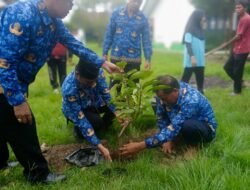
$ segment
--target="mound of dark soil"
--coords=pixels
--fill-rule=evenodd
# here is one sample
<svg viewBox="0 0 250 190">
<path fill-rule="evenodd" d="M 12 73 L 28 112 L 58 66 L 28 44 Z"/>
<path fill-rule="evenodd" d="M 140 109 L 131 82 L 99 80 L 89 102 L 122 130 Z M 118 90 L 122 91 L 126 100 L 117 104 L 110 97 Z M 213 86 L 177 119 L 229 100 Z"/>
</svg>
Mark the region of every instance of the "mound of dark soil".
<svg viewBox="0 0 250 190">
<path fill-rule="evenodd" d="M 42 147 L 43 153 L 43 154 L 48 162 L 50 167 L 54 170 L 58 172 L 62 172 L 62 171 L 70 166 L 70 164 L 66 162 L 65 157 L 72 153 L 73 152 L 81 148 L 85 148 L 88 146 L 81 143 L 79 143 L 77 144 L 56 145 L 54 146 L 43 148 Z"/>
<path fill-rule="evenodd" d="M 77 143 L 75 144 L 57 145 L 51 146 L 47 146 L 43 144 L 41 147 L 43 152 L 44 157 L 45 157 L 48 162 L 49 166 L 54 170 L 58 172 L 61 172 L 72 165 L 65 160 L 65 157 L 78 150 L 82 148 L 86 148 L 90 146 L 86 145 L 82 144 L 84 143 Z M 124 157 L 119 154 L 119 150 L 114 150 L 110 149 L 111 155 L 113 161 L 127 161 L 135 158 L 133 157 L 135 156 L 125 157 Z"/>
</svg>

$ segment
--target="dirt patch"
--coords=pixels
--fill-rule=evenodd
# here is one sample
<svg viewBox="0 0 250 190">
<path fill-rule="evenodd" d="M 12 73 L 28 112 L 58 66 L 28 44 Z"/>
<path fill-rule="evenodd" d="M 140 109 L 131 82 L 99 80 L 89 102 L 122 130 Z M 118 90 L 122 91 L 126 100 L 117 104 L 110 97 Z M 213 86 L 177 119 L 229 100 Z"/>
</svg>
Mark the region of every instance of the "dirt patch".
<svg viewBox="0 0 250 190">
<path fill-rule="evenodd" d="M 204 86 L 205 90 L 207 88 L 213 88 L 217 87 L 222 88 L 227 88 L 232 86 L 233 84 L 233 82 L 229 80 L 225 80 L 219 77 L 215 76 L 208 76 L 210 77 L 205 77 L 204 82 Z M 242 84 L 242 87 L 245 88 L 249 88 L 250 86 L 250 81 L 248 80 L 244 80 Z M 191 80 L 190 78 L 190 83 L 192 86 L 196 86 L 196 81 L 194 76 L 192 76 Z"/>
<path fill-rule="evenodd" d="M 61 172 L 70 166 L 70 164 L 65 161 L 65 157 L 69 155 L 71 153 L 81 148 L 86 148 L 87 146 L 82 143 L 78 143 L 78 144 L 57 145 L 53 146 L 50 147 L 43 144 L 42 147 L 43 154 L 47 161 L 48 161 L 50 168 L 58 172 Z"/>
<path fill-rule="evenodd" d="M 41 145 L 41 148 L 44 156 L 48 162 L 50 168 L 51 168 L 55 171 L 59 172 L 63 172 L 63 171 L 71 166 L 73 166 L 65 160 L 65 157 L 69 155 L 75 151 L 81 148 L 86 148 L 91 146 L 87 145 L 86 145 L 82 143 L 77 143 L 75 144 L 70 144 L 60 145 L 48 146 L 44 144 Z M 109 148 L 112 159 L 112 160 L 121 162 L 123 161 L 127 161 L 131 160 L 135 158 L 134 156 L 127 157 L 123 157 L 120 155 L 118 150 L 113 150 L 109 147 L 107 145 L 107 141 L 103 141 L 102 144 L 105 146 Z M 130 141 L 126 141 L 126 143 L 130 142 L 134 142 L 138 140 L 139 139 L 131 139 Z"/>
<path fill-rule="evenodd" d="M 72 166 L 72 165 L 68 163 L 65 159 L 65 157 L 69 155 L 75 151 L 82 148 L 86 148 L 90 146 L 82 143 L 76 143 L 74 144 L 57 145 L 51 146 L 47 146 L 46 144 L 42 144 L 41 147 L 43 154 L 48 162 L 49 166 L 53 170 L 57 172 L 62 172 L 66 169 Z M 172 163 L 178 161 L 176 160 L 181 160 L 183 161 L 193 159 L 196 155 L 199 149 L 195 148 L 190 148 L 185 147 L 181 142 L 178 147 L 174 153 L 170 154 L 165 154 L 165 155 L 163 159 L 163 163 Z M 113 161 L 124 162 L 135 160 L 138 155 L 135 155 L 127 157 L 122 157 L 119 153 L 118 149 L 115 150 L 111 148 L 107 145 L 107 141 L 103 140 L 102 143 L 105 146 L 109 148 Z M 117 145 L 120 146 L 127 143 L 132 142 L 137 142 L 142 140 L 147 137 L 151 136 L 157 132 L 157 129 L 150 129 L 142 135 L 142 138 L 130 138 L 127 136 L 123 136 L 119 141 Z M 162 154 L 164 155 L 163 151 Z"/>
<path fill-rule="evenodd" d="M 208 88 L 220 87 L 221 88 L 227 88 L 231 86 L 232 84 L 232 82 L 228 81 L 216 76 L 208 76 L 210 77 L 205 77 L 204 82 L 204 87 L 205 89 Z M 196 86 L 196 81 L 194 76 L 192 76 L 191 80 L 190 78 L 190 83 L 191 85 Z"/>
<path fill-rule="evenodd" d="M 231 86 L 233 84 L 230 81 L 222 79 L 222 78 L 216 76 L 212 76 L 210 77 L 205 77 L 204 87 L 207 88 L 218 87 L 223 88 L 227 88 Z"/>
</svg>

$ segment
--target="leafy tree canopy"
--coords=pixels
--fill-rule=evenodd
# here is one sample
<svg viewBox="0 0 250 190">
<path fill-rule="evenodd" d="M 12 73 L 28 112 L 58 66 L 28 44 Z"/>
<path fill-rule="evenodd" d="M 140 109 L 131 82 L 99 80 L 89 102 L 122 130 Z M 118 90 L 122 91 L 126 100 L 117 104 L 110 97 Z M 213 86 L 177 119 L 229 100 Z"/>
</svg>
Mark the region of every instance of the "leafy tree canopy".
<svg viewBox="0 0 250 190">
<path fill-rule="evenodd" d="M 205 10 L 207 13 L 207 14 L 219 17 L 224 17 L 231 16 L 233 11 L 234 11 L 234 4 L 235 0 L 189 0 L 191 3 L 192 4 L 197 8 Z"/>
<path fill-rule="evenodd" d="M 95 41 L 101 44 L 103 40 L 103 38 L 108 21 L 110 16 L 110 12 L 116 7 L 126 4 L 126 0 L 104 0 L 106 1 L 100 0 L 76 0 L 75 2 L 77 7 L 71 19 L 71 22 L 70 27 L 74 29 L 76 28 L 80 28 L 84 29 L 86 35 L 87 41 Z"/>
</svg>

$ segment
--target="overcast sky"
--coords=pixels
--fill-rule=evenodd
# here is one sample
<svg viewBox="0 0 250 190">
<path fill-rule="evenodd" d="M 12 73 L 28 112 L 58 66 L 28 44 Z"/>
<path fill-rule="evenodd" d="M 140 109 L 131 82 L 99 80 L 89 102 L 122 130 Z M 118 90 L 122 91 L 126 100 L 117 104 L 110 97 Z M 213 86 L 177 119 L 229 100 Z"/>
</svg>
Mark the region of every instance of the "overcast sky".
<svg viewBox="0 0 250 190">
<path fill-rule="evenodd" d="M 173 42 L 181 42 L 184 29 L 184 28 L 188 18 L 194 9 L 192 5 L 191 6 L 188 0 L 161 0 L 161 4 L 158 6 L 153 14 L 154 20 L 154 24 L 155 28 L 154 33 L 154 41 L 164 43 L 166 47 L 169 47 L 172 43 Z M 73 11 L 76 7 L 74 6 L 72 11 L 70 13 L 64 20 L 65 22 L 69 21 L 71 14 L 72 16 Z"/>
<path fill-rule="evenodd" d="M 171 43 L 176 41 L 180 42 L 182 39 L 182 37 L 187 20 L 190 15 L 194 9 L 192 5 L 187 1 L 189 0 L 162 0 L 162 4 L 158 7 L 154 13 L 155 31 L 154 37 L 157 43 L 158 42 L 162 42 L 167 46 L 171 45 Z"/>
</svg>

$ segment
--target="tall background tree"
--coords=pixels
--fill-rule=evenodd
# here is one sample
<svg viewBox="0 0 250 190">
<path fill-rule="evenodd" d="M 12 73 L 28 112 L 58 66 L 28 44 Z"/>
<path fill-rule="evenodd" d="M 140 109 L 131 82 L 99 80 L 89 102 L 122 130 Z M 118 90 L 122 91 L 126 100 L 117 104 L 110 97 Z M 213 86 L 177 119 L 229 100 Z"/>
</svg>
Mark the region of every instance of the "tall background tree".
<svg viewBox="0 0 250 190">
<path fill-rule="evenodd" d="M 207 46 L 208 50 L 218 45 L 232 37 L 235 33 L 233 25 L 234 19 L 235 19 L 233 15 L 235 4 L 235 0 L 189 0 L 196 8 L 205 10 L 208 18 L 208 29 L 206 32 Z M 250 2 L 249 0 L 245 0 L 249 2 Z"/>
<path fill-rule="evenodd" d="M 235 0 L 199 0 L 190 0 L 191 3 L 197 8 L 199 8 L 204 10 L 208 13 L 207 14 L 219 17 L 231 16 L 234 9 L 234 4 Z"/>
<path fill-rule="evenodd" d="M 93 41 L 98 42 L 99 45 L 101 45 L 106 28 L 111 12 L 114 8 L 122 5 L 125 4 L 126 0 L 104 0 L 106 1 L 100 0 L 76 0 L 76 10 L 75 10 L 70 22 L 70 28 L 77 29 L 75 28 L 80 28 L 84 29 L 87 41 Z"/>
</svg>

